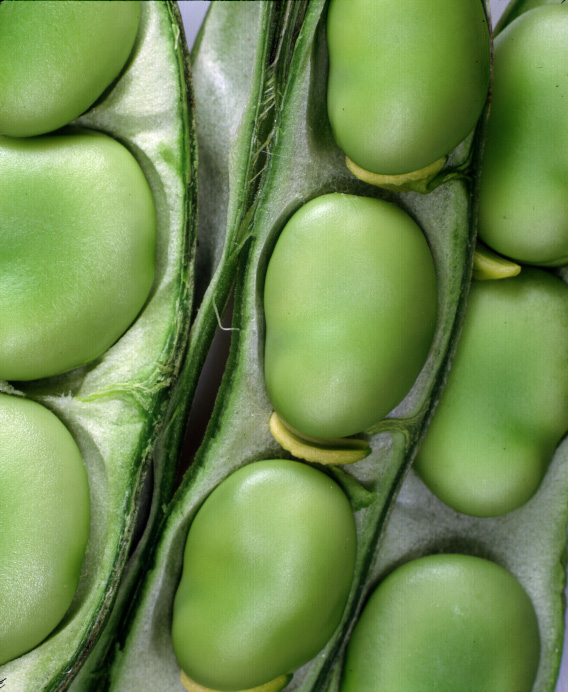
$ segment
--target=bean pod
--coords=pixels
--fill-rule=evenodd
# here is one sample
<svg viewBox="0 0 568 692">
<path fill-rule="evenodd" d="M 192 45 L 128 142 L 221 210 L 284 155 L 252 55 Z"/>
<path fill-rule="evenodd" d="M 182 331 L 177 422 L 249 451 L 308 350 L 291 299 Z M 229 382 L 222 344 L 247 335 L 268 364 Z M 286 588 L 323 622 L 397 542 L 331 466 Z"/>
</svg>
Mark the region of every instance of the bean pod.
<svg viewBox="0 0 568 692">
<path fill-rule="evenodd" d="M 143 487 L 161 426 L 177 427 L 168 401 L 185 357 L 192 299 L 195 190 L 190 184 L 196 159 L 187 100 L 186 74 L 178 21 L 171 3 L 4 3 L 0 7 L 2 49 L 9 52 L 12 38 L 17 44 L 12 55 L 3 55 L 7 61 L 31 48 L 32 57 L 12 70 L 4 70 L 0 90 L 28 110 L 28 115 L 13 113 L 9 118 L 18 125 L 40 120 L 47 127 L 57 127 L 80 115 L 65 132 L 22 140 L 2 138 L 4 189 L 0 210 L 4 233 L 3 278 L 21 282 L 22 290 L 1 292 L 5 298 L 41 303 L 43 315 L 26 314 L 41 338 L 30 351 L 32 367 L 74 353 L 81 339 L 86 349 L 75 362 L 56 363 L 43 373 L 33 370 L 25 382 L 0 383 L 2 394 L 34 400 L 52 411 L 72 434 L 87 468 L 91 505 L 89 543 L 74 601 L 56 630 L 36 648 L 0 667 L 0 679 L 11 692 L 67 690 L 102 632 L 129 556 Z M 140 16 L 140 27 L 121 42 L 113 38 L 123 25 L 118 19 L 112 28 L 106 15 L 114 10 Z M 155 471 L 162 498 L 171 492 L 175 469 L 166 465 L 166 454 L 157 454 Z M 125 229 L 134 224 L 148 240 L 141 273 Z M 103 57 L 102 78 L 91 43 L 80 36 L 101 34 L 114 46 Z M 72 84 L 61 77 L 76 70 L 84 80 L 71 80 L 89 94 L 73 103 Z M 113 308 L 119 311 L 130 302 L 129 291 L 135 296 L 121 325 L 113 325 Z M 40 226 L 35 246 L 23 233 L 40 216 Z M 41 331 L 54 319 L 50 303 L 55 304 L 57 319 L 66 316 L 49 335 Z M 106 314 L 94 327 L 88 323 L 89 306 Z M 20 132 L 3 122 L 2 133 L 35 134 L 35 125 Z M 131 248 L 116 268 L 121 238 Z M 97 268 L 85 286 L 82 276 L 89 276 L 89 260 L 98 256 Z M 69 154 L 69 142 L 82 142 L 83 154 Z M 133 268 L 136 276 L 121 286 L 120 275 Z M 11 369 L 0 376 L 25 379 L 21 370 Z M 76 237 L 56 233 L 74 225 Z M 18 319 L 11 320 L 12 335 L 20 333 Z M 42 110 L 48 100 L 55 108 L 48 117 Z M 96 226 L 108 232 L 105 240 L 97 239 Z M 133 170 L 139 178 L 132 188 L 127 180 Z M 53 23 L 64 17 L 70 21 L 58 30 Z M 62 287 L 68 291 L 68 303 L 58 295 Z M 21 336 L 14 336 L 15 346 L 22 346 Z M 111 295 L 98 295 L 112 285 Z M 22 102 L 22 87 L 30 100 Z M 73 290 L 82 285 L 81 296 Z"/>
<path fill-rule="evenodd" d="M 371 447 L 371 455 L 342 471 L 331 466 L 330 472 L 348 495 L 357 525 L 357 550 L 354 577 L 342 620 L 320 653 L 294 673 L 289 690 L 325 690 L 360 602 L 372 556 L 401 479 L 409 465 L 441 387 L 457 339 L 472 258 L 473 239 L 467 182 L 459 172 L 426 196 L 413 193 L 387 194 L 354 179 L 345 167 L 343 154 L 334 142 L 327 115 L 326 94 L 328 60 L 325 45 L 325 1 L 313 3 L 214 3 L 196 48 L 196 76 L 198 113 L 201 93 L 210 95 L 221 79 L 228 104 L 237 102 L 245 75 L 255 75 L 252 83 L 247 83 L 250 107 L 257 113 L 271 113 L 273 126 L 257 148 L 246 135 L 249 131 L 233 126 L 235 149 L 231 159 L 218 158 L 223 175 L 235 175 L 234 160 L 254 161 L 258 151 L 269 151 L 260 171 L 258 193 L 242 217 L 237 238 L 246 241 L 238 273 L 231 350 L 227 369 L 206 438 L 170 509 L 155 555 L 155 567 L 144 582 L 124 633 L 124 648 L 112 667 L 110 689 L 125 692 L 149 685 L 172 692 L 179 689 L 180 670 L 172 649 L 171 619 L 174 597 L 181 576 L 183 548 L 189 528 L 199 508 L 229 474 L 259 459 L 290 457 L 274 441 L 268 427 L 271 411 L 263 376 L 265 326 L 262 299 L 268 262 L 284 226 L 298 209 L 314 198 L 334 192 L 363 197 L 384 198 L 402 208 L 422 230 L 430 248 L 437 277 L 437 323 L 429 356 L 410 392 L 393 412 L 360 437 Z M 453 153 L 455 169 L 466 165 L 472 154 L 470 141 Z M 220 115 L 238 117 L 235 108 L 220 107 L 212 119 L 218 124 Z M 247 186 L 229 196 L 229 207 L 251 189 Z M 211 151 L 218 147 L 217 137 L 208 129 Z M 235 38 L 243 35 L 252 39 L 246 47 Z M 211 63 L 216 66 L 214 74 L 204 72 Z M 259 64 L 268 69 L 255 72 Z"/>
</svg>

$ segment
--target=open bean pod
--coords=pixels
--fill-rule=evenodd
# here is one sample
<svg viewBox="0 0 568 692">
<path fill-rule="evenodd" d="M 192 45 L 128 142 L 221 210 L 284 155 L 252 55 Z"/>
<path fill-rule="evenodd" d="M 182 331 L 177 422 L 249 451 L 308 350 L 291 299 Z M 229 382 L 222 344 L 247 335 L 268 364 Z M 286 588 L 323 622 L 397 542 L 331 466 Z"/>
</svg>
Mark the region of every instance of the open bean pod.
<svg viewBox="0 0 568 692">
<path fill-rule="evenodd" d="M 211 121 L 208 131 L 210 152 L 216 151 L 226 136 L 217 130 L 228 103 L 240 103 L 244 75 L 252 75 L 252 82 L 247 83 L 248 107 L 260 114 L 272 109 L 273 128 L 260 148 L 267 153 L 260 186 L 237 240 L 246 241 L 239 268 L 231 350 L 222 386 L 204 443 L 170 507 L 152 567 L 139 592 L 120 642 L 120 651 L 111 670 L 111 689 L 128 692 L 142 686 L 178 692 L 180 671 L 172 649 L 171 626 L 173 599 L 181 574 L 183 552 L 188 528 L 199 507 L 218 484 L 235 470 L 260 459 L 290 458 L 275 442 L 268 429 L 271 412 L 264 381 L 264 334 L 263 289 L 267 265 L 280 231 L 291 216 L 303 203 L 326 193 L 340 192 L 384 199 L 396 203 L 416 221 L 426 235 L 434 260 L 438 283 L 438 321 L 429 358 L 406 399 L 385 419 L 364 435 L 372 454 L 342 470 L 330 466 L 328 470 L 348 494 L 355 516 L 358 541 L 355 576 L 342 622 L 319 655 L 295 673 L 287 690 L 325 690 L 366 591 L 367 576 L 388 515 L 442 389 L 461 326 L 470 277 L 475 235 L 474 185 L 467 168 L 482 140 L 482 126 L 451 154 L 444 179 L 431 194 L 379 190 L 353 178 L 344 165 L 344 156 L 333 140 L 326 110 L 328 60 L 325 35 L 326 1 L 308 3 L 213 3 L 195 53 L 195 78 L 197 108 L 206 107 Z M 256 152 L 244 130 L 236 130 L 236 144 L 232 164 L 240 153 L 246 163 Z M 219 93 L 222 84 L 223 98 L 202 106 L 202 99 Z M 246 197 L 249 188 L 231 189 L 231 196 Z M 226 159 L 219 158 L 222 172 Z"/>
<path fill-rule="evenodd" d="M 227 304 L 234 283 L 239 256 L 250 222 L 249 210 L 254 201 L 266 160 L 265 146 L 271 134 L 274 105 L 271 66 L 278 48 L 277 27 L 282 18 L 267 5 L 260 14 L 247 2 L 241 6 L 239 31 L 233 35 L 231 43 L 214 46 L 214 50 L 194 53 L 193 92 L 197 95 L 196 128 L 199 138 L 199 176 L 198 254 L 196 258 L 195 302 L 199 307 L 191 328 L 187 357 L 171 399 L 172 422 L 163 432 L 156 447 L 155 456 L 157 468 L 175 466 L 178 460 L 195 387 L 212 339 Z M 101 638 L 80 672 L 72 688 L 82 691 L 103 687 L 108 675 L 109 650 L 123 625 L 125 613 L 131 604 L 133 591 L 147 565 L 159 525 L 165 518 L 170 486 L 165 477 L 156 475 L 149 521 L 142 538 L 131 558 L 109 621 Z M 251 45 L 240 40 L 244 32 L 250 32 L 255 41 L 253 54 Z M 226 49 L 234 61 L 219 62 L 219 53 L 225 54 Z M 203 39 L 203 30 L 197 38 L 197 46 Z"/>
<path fill-rule="evenodd" d="M 564 607 L 566 524 L 568 516 L 568 446 L 565 440 L 555 454 L 544 480 L 535 496 L 521 508 L 499 517 L 479 518 L 463 515 L 451 509 L 435 497 L 412 470 L 404 483 L 389 521 L 388 527 L 369 578 L 367 594 L 396 567 L 419 557 L 437 553 L 462 553 L 486 558 L 504 567 L 515 576 L 529 596 L 535 609 L 539 626 L 541 645 L 540 662 L 533 690 L 552 692 L 555 688 L 561 659 L 564 629 Z M 339 689 L 340 668 L 330 688 L 330 692 Z"/>
<path fill-rule="evenodd" d="M 61 623 L 36 649 L 0 667 L 0 679 L 10 692 L 51 691 L 67 689 L 99 637 L 112 608 L 132 544 L 144 483 L 151 469 L 153 452 L 161 430 L 179 427 L 176 410 L 169 398 L 178 391 L 176 383 L 186 359 L 191 316 L 197 190 L 194 179 L 197 153 L 190 110 L 189 85 L 182 24 L 176 7 L 170 2 L 141 3 L 141 21 L 133 52 L 120 76 L 86 113 L 71 124 L 100 131 L 121 142 L 134 155 L 149 184 L 156 208 L 157 224 L 157 273 L 150 295 L 135 322 L 106 353 L 91 363 L 58 376 L 26 383 L 0 383 L 2 392 L 31 398 L 54 412 L 73 435 L 87 468 L 91 503 L 91 524 L 88 548 L 75 598 Z M 165 498 L 172 492 L 176 468 L 167 454 L 158 455 L 154 474 Z"/>
<path fill-rule="evenodd" d="M 536 612 L 540 637 L 540 660 L 532 689 L 536 692 L 551 692 L 556 689 L 565 635 L 566 527 L 568 516 L 568 441 L 565 436 L 554 453 L 540 486 L 528 502 L 505 514 L 485 518 L 469 516 L 453 510 L 434 496 L 412 469 L 408 475 L 398 496 L 367 584 L 367 595 L 398 567 L 418 558 L 438 553 L 463 553 L 488 559 L 500 565 L 513 574 L 529 596 Z M 513 0 L 495 30 L 497 35 L 524 12 L 549 3 L 542 1 Z M 340 689 L 343 663 L 336 670 L 328 691 L 335 692 Z M 564 267 L 553 272 L 566 283 L 568 275 Z M 531 270 L 523 268 L 520 273 L 529 276 Z"/>
</svg>

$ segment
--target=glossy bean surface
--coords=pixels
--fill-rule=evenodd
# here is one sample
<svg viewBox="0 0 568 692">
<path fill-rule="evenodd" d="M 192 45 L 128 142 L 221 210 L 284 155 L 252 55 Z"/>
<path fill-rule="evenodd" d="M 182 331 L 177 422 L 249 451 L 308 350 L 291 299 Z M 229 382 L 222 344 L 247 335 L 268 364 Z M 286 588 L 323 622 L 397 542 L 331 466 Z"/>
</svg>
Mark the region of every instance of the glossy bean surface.
<svg viewBox="0 0 568 692">
<path fill-rule="evenodd" d="M 558 266 L 568 262 L 568 136 L 565 126 L 568 116 L 568 5 L 555 4 L 537 8 L 523 14 L 505 29 L 496 39 L 493 96 L 481 178 L 479 221 L 479 235 L 484 242 L 503 255 L 524 263 L 546 266 Z"/>
<path fill-rule="evenodd" d="M 474 128 L 485 102 L 489 83 L 490 47 L 486 17 L 480 0 L 432 0 L 422 3 L 411 0 L 331 0 L 327 23 L 327 36 L 330 59 L 328 90 L 328 114 L 336 142 L 352 160 L 362 168 L 377 174 L 403 174 L 424 168 L 451 152 Z"/>
<path fill-rule="evenodd" d="M 353 578 L 356 543 L 355 524 L 348 498 L 331 478 L 311 467 L 297 462 L 276 460 L 253 463 L 232 474 L 215 489 L 202 506 L 191 525 L 185 549 L 183 574 L 175 597 L 172 639 L 178 662 L 187 675 L 198 683 L 214 690 L 247 690 L 292 672 L 312 658 L 328 640 L 340 620 Z"/>
<path fill-rule="evenodd" d="M 424 557 L 410 562 L 392 572 L 376 589 L 367 603 L 351 637 L 345 663 L 341 692 L 502 692 L 531 692 L 538 665 L 540 645 L 538 624 L 532 603 L 518 581 L 502 567 L 485 559 L 463 555 L 450 554 Z"/>
<path fill-rule="evenodd" d="M 79 132 L 28 139 L 0 138 L 0 222 L 2 242 L 0 246 L 0 378 L 10 380 L 29 380 L 57 374 L 92 361 L 106 351 L 128 327 L 144 304 L 154 280 L 156 219 L 152 195 L 140 166 L 126 148 L 111 138 L 96 132 L 84 130 Z"/>
<path fill-rule="evenodd" d="M 558 277 L 537 269 L 523 269 L 520 275 L 508 280 L 473 282 L 462 335 L 446 387 L 415 464 L 415 470 L 438 497 L 458 511 L 477 516 L 494 516 L 510 511 L 522 505 L 535 493 L 545 473 L 555 449 L 568 427 L 568 288 Z"/>
<path fill-rule="evenodd" d="M 140 16 L 140 3 L 136 0 L 107 2 L 103 1 L 45 0 L 38 2 L 30 0 L 0 2 L 0 91 L 1 97 L 0 120 L 0 134 L 20 137 L 41 134 L 55 130 L 69 123 L 90 107 L 119 74 L 132 50 L 137 33 Z"/>
<path fill-rule="evenodd" d="M 39 404 L 19 397 L 0 394 L 0 560 L 0 665 L 33 649 L 51 633 L 63 618 L 70 605 L 76 590 L 89 534 L 89 491 L 86 470 L 78 448 L 70 433 L 55 415 Z"/>
<path fill-rule="evenodd" d="M 299 209 L 287 223 L 278 240 L 267 270 L 264 298 L 266 320 L 265 375 L 268 394 L 274 409 L 292 427 L 308 435 L 324 438 L 347 436 L 361 432 L 380 420 L 405 397 L 424 364 L 434 332 L 437 306 L 436 278 L 433 260 L 425 238 L 417 224 L 400 208 L 380 200 L 341 194 L 331 194 L 316 198 Z"/>
</svg>

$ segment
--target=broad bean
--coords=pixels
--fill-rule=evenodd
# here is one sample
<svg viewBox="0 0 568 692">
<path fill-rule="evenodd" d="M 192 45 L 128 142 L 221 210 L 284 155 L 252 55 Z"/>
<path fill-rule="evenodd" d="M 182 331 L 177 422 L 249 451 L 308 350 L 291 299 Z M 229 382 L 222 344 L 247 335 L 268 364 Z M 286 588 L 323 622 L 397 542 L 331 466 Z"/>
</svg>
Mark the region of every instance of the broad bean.
<svg viewBox="0 0 568 692">
<path fill-rule="evenodd" d="M 89 489 L 86 470 L 79 449 L 68 430 L 53 413 L 39 404 L 23 398 L 0 393 L 0 549 L 0 599 L 2 614 L 0 618 L 0 665 L 23 654 L 36 646 L 50 634 L 63 618 L 71 603 L 77 587 L 89 535 Z"/>
<path fill-rule="evenodd" d="M 386 175 L 406 174 L 426 168 L 448 155 L 474 128 L 485 103 L 489 82 L 490 52 L 489 34 L 484 9 L 480 0 L 432 0 L 424 4 L 410 0 L 331 0 L 326 24 L 330 59 L 328 91 L 328 113 L 335 140 L 353 162 L 366 171 Z"/>
<path fill-rule="evenodd" d="M 510 279 L 473 283 L 461 339 L 444 393 L 415 463 L 416 471 L 435 494 L 457 511 L 478 516 L 493 516 L 513 510 L 528 500 L 537 489 L 545 473 L 555 448 L 568 428 L 568 361 L 566 351 L 568 339 L 568 287 L 559 279 L 541 270 L 526 269 L 518 276 Z"/>
<path fill-rule="evenodd" d="M 349 593 L 355 565 L 356 537 L 355 523 L 348 499 L 336 483 L 323 473 L 298 462 L 273 460 L 253 463 L 232 474 L 213 491 L 198 512 L 190 528 L 185 549 L 183 572 L 174 603 L 172 638 L 175 653 L 184 673 L 199 684 L 215 690 L 248 690 L 291 673 L 315 656 L 339 624 Z M 276 689 L 281 689 L 287 681 L 285 676 Z"/>
<path fill-rule="evenodd" d="M 25 0 L 9 1 L 0 3 L 0 92 L 1 96 L 0 119 L 0 134 L 19 137 L 37 135 L 55 130 L 67 124 L 87 110 L 119 74 L 131 52 L 137 34 L 140 16 L 140 1 L 97 1 Z"/>
<path fill-rule="evenodd" d="M 84 130 L 65 134 L 28 139 L 0 138 L 0 220 L 3 240 L 0 250 L 0 378 L 10 380 L 31 380 L 54 375 L 91 362 L 106 351 L 129 326 L 147 299 L 155 274 L 156 214 L 151 192 L 140 166 L 126 148 L 108 136 L 92 131 Z"/>
<path fill-rule="evenodd" d="M 419 227 L 407 214 L 393 204 L 374 199 L 341 194 L 331 194 L 316 198 L 299 209 L 286 224 L 278 240 L 267 269 L 264 298 L 266 320 L 265 375 L 269 398 L 279 416 L 301 433 L 318 438 L 344 437 L 361 432 L 378 422 L 406 396 L 424 364 L 432 341 L 436 320 L 437 298 L 435 268 L 428 245 Z"/>
<path fill-rule="evenodd" d="M 393 571 L 372 594 L 355 628 L 348 647 L 341 692 L 491 692 L 531 692 L 539 661 L 540 642 L 538 624 L 532 603 L 520 584 L 508 571 L 488 560 L 466 555 L 449 554 L 428 556 L 411 561 Z"/>
<path fill-rule="evenodd" d="M 479 209 L 479 237 L 498 252 L 524 263 L 547 266 L 558 266 L 568 262 L 568 205 L 566 195 L 568 184 L 568 137 L 564 125 L 568 117 L 568 5 L 556 4 L 537 8 L 523 14 L 507 27 L 496 39 L 493 99 L 482 168 Z"/>
</svg>

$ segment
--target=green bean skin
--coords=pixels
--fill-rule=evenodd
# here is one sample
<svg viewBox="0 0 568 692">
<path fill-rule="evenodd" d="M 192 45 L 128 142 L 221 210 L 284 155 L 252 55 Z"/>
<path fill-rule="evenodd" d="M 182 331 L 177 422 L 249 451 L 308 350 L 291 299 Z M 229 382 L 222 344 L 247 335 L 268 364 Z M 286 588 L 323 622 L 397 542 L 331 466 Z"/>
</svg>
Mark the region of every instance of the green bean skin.
<svg viewBox="0 0 568 692">
<path fill-rule="evenodd" d="M 152 195 L 140 166 L 123 146 L 105 134 L 86 131 L 31 139 L 0 138 L 0 221 L 2 232 L 0 251 L 0 378 L 10 380 L 30 380 L 57 374 L 92 361 L 106 351 L 133 321 L 148 296 L 155 274 L 156 215 Z"/>
<path fill-rule="evenodd" d="M 458 511 L 476 516 L 493 516 L 505 513 L 522 505 L 536 492 L 556 447 L 568 428 L 568 357 L 566 351 L 568 336 L 568 287 L 559 279 L 539 269 L 524 269 L 520 275 L 510 279 L 473 283 L 462 336 L 444 393 L 415 464 L 415 469 L 424 481 L 439 498 Z"/>
<path fill-rule="evenodd" d="M 119 74 L 132 50 L 138 29 L 140 14 L 140 4 L 137 0 L 108 2 L 100 1 L 44 0 L 40 2 L 22 0 L 10 1 L 0 3 L 0 91 L 2 95 L 0 113 L 0 134 L 23 137 L 41 134 L 55 130 L 67 124 L 89 108 Z"/>
<path fill-rule="evenodd" d="M 428 245 L 419 227 L 405 212 L 393 205 L 379 200 L 340 194 L 329 194 L 315 199 L 299 209 L 287 223 L 278 240 L 267 269 L 264 298 L 266 321 L 265 376 L 268 395 L 275 410 L 289 425 L 305 434 L 321 438 L 343 437 L 361 432 L 379 421 L 405 397 L 425 362 L 434 332 L 437 303 L 435 268 Z"/>
<path fill-rule="evenodd" d="M 341 692 L 472 692 L 530 692 L 538 667 L 540 644 L 537 620 L 531 601 L 517 580 L 503 568 L 487 560 L 472 556 L 451 554 L 430 556 L 411 561 L 391 573 L 372 594 L 355 628 L 348 649 Z"/>
<path fill-rule="evenodd" d="M 524 263 L 546 266 L 558 266 L 568 262 L 568 203 L 566 193 L 568 185 L 568 136 L 565 126 L 568 116 L 568 5 L 546 5 L 526 12 L 505 29 L 496 39 L 493 97 L 481 177 L 479 220 L 479 237 L 499 253 Z"/>
<path fill-rule="evenodd" d="M 379 174 L 403 174 L 421 169 L 450 153 L 474 128 L 485 102 L 489 83 L 490 49 L 487 22 L 481 0 L 432 0 L 422 3 L 411 0 L 332 0 L 329 8 L 327 34 L 330 59 L 328 90 L 328 114 L 336 142 L 353 161 L 367 171 Z"/>
<path fill-rule="evenodd" d="M 0 621 L 0 665 L 34 648 L 58 625 L 71 604 L 78 582 L 89 533 L 89 492 L 86 470 L 80 453 L 70 433 L 54 414 L 39 404 L 19 397 L 0 394 L 0 580 L 0 599 L 2 614 Z"/>
<path fill-rule="evenodd" d="M 182 669 L 198 683 L 214 690 L 243 690 L 255 687 L 296 669 L 312 658 L 326 642 L 338 624 L 345 606 L 354 572 L 356 541 L 355 524 L 348 498 L 334 481 L 316 469 L 297 462 L 274 460 L 253 463 L 232 474 L 218 486 L 203 504 L 191 526 L 186 545 L 182 578 L 175 598 L 172 637 L 175 654 Z"/>
</svg>

